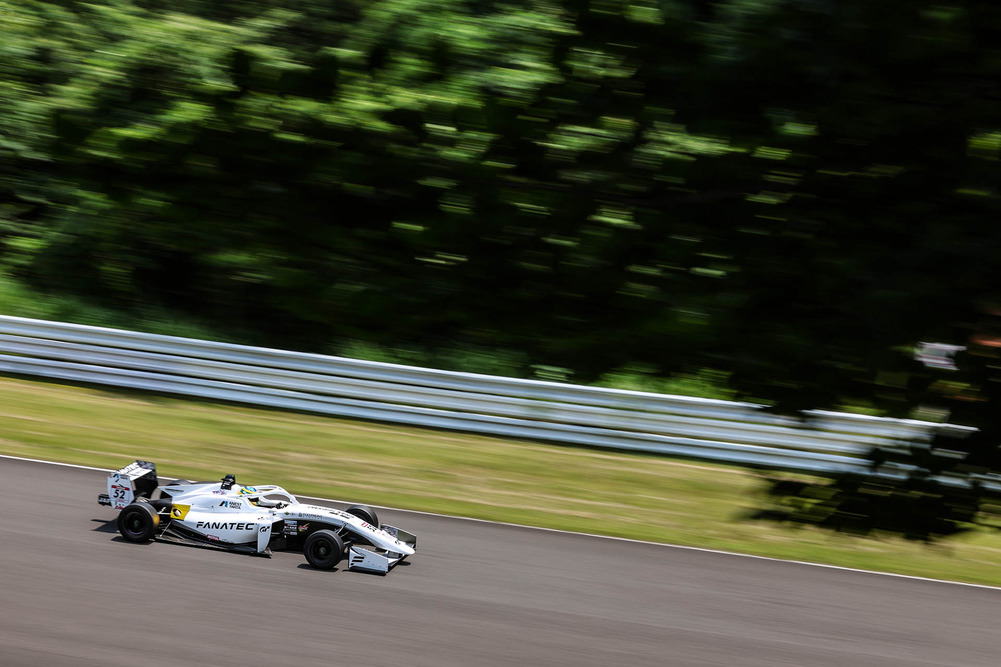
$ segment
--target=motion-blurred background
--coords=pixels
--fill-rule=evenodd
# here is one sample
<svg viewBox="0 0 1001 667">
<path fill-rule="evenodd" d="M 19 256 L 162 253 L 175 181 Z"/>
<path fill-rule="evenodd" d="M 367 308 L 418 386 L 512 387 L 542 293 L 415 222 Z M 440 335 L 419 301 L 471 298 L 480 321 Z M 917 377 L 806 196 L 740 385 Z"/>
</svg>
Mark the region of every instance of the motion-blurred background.
<svg viewBox="0 0 1001 667">
<path fill-rule="evenodd" d="M 1001 4 L 922 0 L 511 0 L 174 0 L 6 1 L 0 6 L 0 312 L 460 370 L 760 401 L 786 413 L 817 407 L 944 419 L 981 428 L 966 444 L 965 472 L 999 469 L 994 329 L 1001 297 L 998 176 L 1001 153 Z M 922 340 L 963 346 L 955 371 L 921 365 L 913 351 Z"/>
</svg>

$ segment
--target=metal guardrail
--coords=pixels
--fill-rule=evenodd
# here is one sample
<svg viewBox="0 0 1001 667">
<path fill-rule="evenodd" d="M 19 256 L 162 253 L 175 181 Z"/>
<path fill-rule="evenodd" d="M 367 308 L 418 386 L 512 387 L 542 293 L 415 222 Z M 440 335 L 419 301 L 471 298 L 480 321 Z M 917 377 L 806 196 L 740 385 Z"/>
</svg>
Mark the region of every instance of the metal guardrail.
<svg viewBox="0 0 1001 667">
<path fill-rule="evenodd" d="M 658 453 L 762 467 L 826 473 L 867 469 L 864 457 L 872 446 L 895 447 L 907 440 L 929 438 L 935 428 L 962 428 L 908 420 L 893 420 L 822 411 L 809 412 L 807 422 L 767 414 L 753 404 L 610 389 L 446 371 L 23 318 L 0 316 L 0 372 L 99 384 L 346 417 L 503 436 Z"/>
</svg>

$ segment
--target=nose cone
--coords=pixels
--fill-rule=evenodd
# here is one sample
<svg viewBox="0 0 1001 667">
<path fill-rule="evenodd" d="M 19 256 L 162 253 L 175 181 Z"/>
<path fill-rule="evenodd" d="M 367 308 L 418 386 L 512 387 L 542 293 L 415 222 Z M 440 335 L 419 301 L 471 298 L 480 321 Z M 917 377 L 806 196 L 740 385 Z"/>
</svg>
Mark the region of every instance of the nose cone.
<svg viewBox="0 0 1001 667">
<path fill-rule="evenodd" d="M 395 547 L 396 551 L 406 556 L 414 555 L 416 550 L 401 542 L 399 546 Z"/>
</svg>

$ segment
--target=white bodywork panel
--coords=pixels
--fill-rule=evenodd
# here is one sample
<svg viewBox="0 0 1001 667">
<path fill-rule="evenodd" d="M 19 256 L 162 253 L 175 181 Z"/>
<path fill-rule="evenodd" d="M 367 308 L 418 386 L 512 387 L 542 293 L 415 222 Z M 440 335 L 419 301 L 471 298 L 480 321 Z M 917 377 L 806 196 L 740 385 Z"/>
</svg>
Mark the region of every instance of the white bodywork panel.
<svg viewBox="0 0 1001 667">
<path fill-rule="evenodd" d="M 348 568 L 384 573 L 402 559 L 415 553 L 416 536 L 392 526 L 375 526 L 352 514 L 330 507 L 300 503 L 295 496 L 279 486 L 248 486 L 215 482 L 197 483 L 169 484 L 159 488 L 164 497 L 170 497 L 170 527 L 177 526 L 209 543 L 217 543 L 221 546 L 249 548 L 258 553 L 267 553 L 273 538 L 294 536 L 309 530 L 311 522 L 317 522 L 330 529 L 339 530 L 349 543 L 355 536 L 368 544 L 352 544 L 348 550 Z M 128 481 L 128 467 L 109 475 L 108 488 L 113 507 L 120 510 L 135 499 L 134 487 Z M 135 474 L 139 476 L 146 473 L 146 469 L 138 469 Z"/>
<path fill-rule="evenodd" d="M 307 522 L 311 520 L 339 524 L 351 531 L 363 537 L 377 547 L 392 552 L 397 552 L 405 556 L 415 554 L 415 549 L 409 546 L 392 534 L 381 528 L 368 523 L 362 519 L 346 512 L 327 507 L 311 505 L 295 504 L 274 511 L 274 519 L 294 520 L 300 522 Z"/>
</svg>

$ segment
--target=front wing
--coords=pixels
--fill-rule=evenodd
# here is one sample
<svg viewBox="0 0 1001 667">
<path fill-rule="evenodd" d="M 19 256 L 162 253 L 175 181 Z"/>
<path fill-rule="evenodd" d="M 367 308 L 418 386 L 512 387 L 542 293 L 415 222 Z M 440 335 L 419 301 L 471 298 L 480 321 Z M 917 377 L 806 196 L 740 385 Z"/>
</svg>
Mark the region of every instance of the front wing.
<svg viewBox="0 0 1001 667">
<path fill-rule="evenodd" d="M 366 545 L 351 545 L 348 549 L 348 569 L 383 574 L 387 573 L 406 557 L 402 554 Z M 380 528 L 416 550 L 416 535 L 387 524 L 383 524 Z"/>
</svg>

